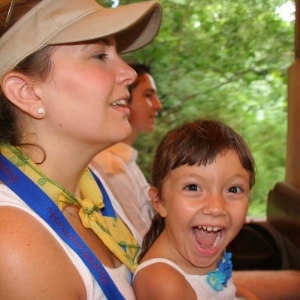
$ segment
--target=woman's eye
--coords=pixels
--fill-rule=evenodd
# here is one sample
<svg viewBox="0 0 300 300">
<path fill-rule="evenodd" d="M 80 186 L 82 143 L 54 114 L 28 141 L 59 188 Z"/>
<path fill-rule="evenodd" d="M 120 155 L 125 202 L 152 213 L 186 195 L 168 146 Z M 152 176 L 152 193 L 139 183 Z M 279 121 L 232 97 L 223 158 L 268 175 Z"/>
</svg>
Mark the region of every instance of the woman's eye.
<svg viewBox="0 0 300 300">
<path fill-rule="evenodd" d="M 230 193 L 239 193 L 243 191 L 243 189 L 237 186 L 233 186 L 229 188 L 228 191 Z"/>
<path fill-rule="evenodd" d="M 200 187 L 195 184 L 190 184 L 186 186 L 185 187 L 184 189 L 192 191 L 200 191 L 201 190 Z"/>
<path fill-rule="evenodd" d="M 98 54 L 94 56 L 96 59 L 101 60 L 105 60 L 103 59 L 107 58 L 108 55 L 104 53 L 100 53 L 102 54 Z"/>
</svg>

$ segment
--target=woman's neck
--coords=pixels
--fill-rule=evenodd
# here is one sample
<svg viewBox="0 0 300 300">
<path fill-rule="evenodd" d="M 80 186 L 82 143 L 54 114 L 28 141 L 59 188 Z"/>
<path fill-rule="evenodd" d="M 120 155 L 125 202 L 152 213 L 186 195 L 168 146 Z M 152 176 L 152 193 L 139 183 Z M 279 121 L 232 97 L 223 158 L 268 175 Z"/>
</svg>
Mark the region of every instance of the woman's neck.
<svg viewBox="0 0 300 300">
<path fill-rule="evenodd" d="M 138 137 L 138 133 L 133 130 L 135 129 L 132 129 L 132 133 L 128 138 L 123 141 L 125 143 L 130 146 L 132 146 L 137 139 Z"/>
<path fill-rule="evenodd" d="M 58 145 L 54 145 L 51 147 L 43 147 L 43 148 L 32 145 L 29 146 L 22 146 L 21 148 L 22 152 L 31 158 L 45 174 L 45 175 L 59 184 L 65 188 L 75 196 L 80 198 L 80 193 L 79 182 L 81 177 L 84 170 L 87 166 L 90 161 L 93 157 L 93 153 L 85 153 L 75 148 L 69 150 L 68 147 L 62 148 Z"/>
</svg>

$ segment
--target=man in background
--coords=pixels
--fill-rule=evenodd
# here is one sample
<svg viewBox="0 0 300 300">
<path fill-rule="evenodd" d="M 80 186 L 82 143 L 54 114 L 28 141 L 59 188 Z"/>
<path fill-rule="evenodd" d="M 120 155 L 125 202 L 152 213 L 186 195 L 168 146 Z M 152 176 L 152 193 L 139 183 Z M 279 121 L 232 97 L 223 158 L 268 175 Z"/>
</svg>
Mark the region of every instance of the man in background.
<svg viewBox="0 0 300 300">
<path fill-rule="evenodd" d="M 155 127 L 155 120 L 159 112 L 163 107 L 157 95 L 157 88 L 149 66 L 137 63 L 129 65 L 137 72 L 137 78 L 134 84 L 129 87 L 130 95 L 129 105 L 130 113 L 129 121 L 132 128 L 132 134 L 124 141 L 116 144 L 98 154 L 92 161 L 98 164 L 102 169 L 117 195 L 119 203 L 127 217 L 143 239 L 151 224 L 151 220 L 154 213 L 148 195 L 149 184 L 136 162 L 139 153 L 132 146 L 137 139 L 140 133 L 144 133 L 153 131 Z"/>
</svg>

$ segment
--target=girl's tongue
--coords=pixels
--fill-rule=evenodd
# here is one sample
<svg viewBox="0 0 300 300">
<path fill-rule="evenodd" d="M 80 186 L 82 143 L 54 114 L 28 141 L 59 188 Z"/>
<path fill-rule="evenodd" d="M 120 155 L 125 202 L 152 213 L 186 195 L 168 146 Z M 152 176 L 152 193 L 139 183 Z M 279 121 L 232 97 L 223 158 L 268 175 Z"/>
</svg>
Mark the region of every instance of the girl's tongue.
<svg viewBox="0 0 300 300">
<path fill-rule="evenodd" d="M 216 246 L 220 240 L 221 236 L 221 230 L 216 231 L 212 230 L 208 231 L 207 229 L 196 227 L 194 227 L 193 230 L 195 238 L 198 244 L 204 248 L 208 249 Z"/>
</svg>

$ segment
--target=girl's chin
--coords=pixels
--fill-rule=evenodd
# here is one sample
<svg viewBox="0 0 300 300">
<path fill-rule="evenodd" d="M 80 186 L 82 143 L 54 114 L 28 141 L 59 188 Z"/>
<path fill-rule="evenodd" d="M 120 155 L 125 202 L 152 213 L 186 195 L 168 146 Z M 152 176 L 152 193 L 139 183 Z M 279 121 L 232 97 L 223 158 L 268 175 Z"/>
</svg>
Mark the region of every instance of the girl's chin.
<svg viewBox="0 0 300 300">
<path fill-rule="evenodd" d="M 197 258 L 196 258 L 194 262 L 190 262 L 199 269 L 203 269 L 203 275 L 206 275 L 208 272 L 216 270 L 220 259 L 221 257 L 221 255 L 215 255 L 217 256 L 209 257 L 201 257 L 201 259 Z"/>
</svg>

